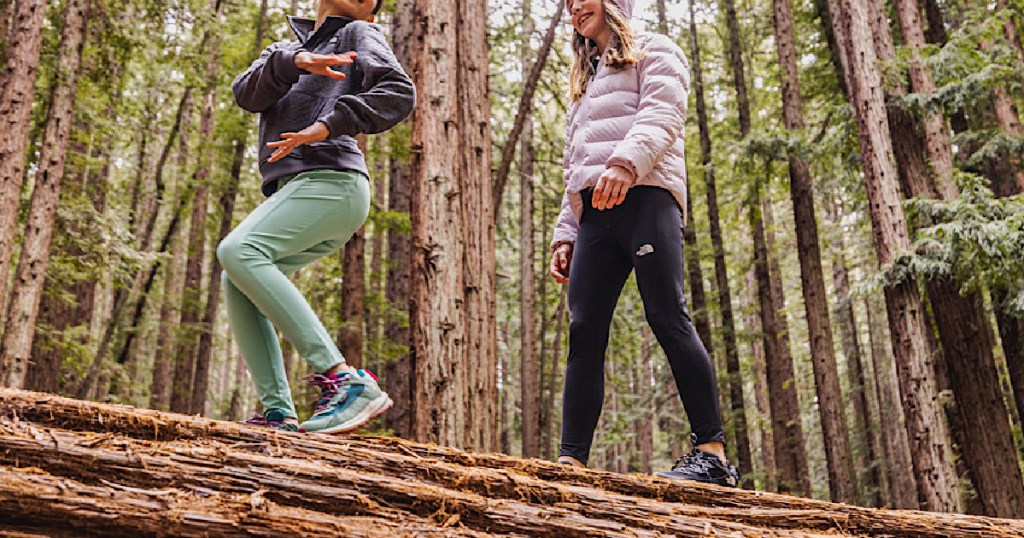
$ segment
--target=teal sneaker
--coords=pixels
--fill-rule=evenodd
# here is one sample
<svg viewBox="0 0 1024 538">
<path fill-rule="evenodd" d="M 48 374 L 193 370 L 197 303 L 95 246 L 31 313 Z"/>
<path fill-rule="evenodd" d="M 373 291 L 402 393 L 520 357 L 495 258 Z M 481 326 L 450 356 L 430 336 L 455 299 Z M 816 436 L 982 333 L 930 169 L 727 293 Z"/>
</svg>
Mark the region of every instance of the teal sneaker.
<svg viewBox="0 0 1024 538">
<path fill-rule="evenodd" d="M 348 373 L 326 375 L 316 374 L 304 377 L 310 384 L 321 388 L 321 397 L 318 402 L 313 416 L 299 427 L 299 432 L 330 433 L 345 433 L 353 431 L 363 426 L 375 417 L 383 413 L 392 406 L 393 402 L 386 393 L 381 390 L 374 375 L 366 370 L 358 370 L 355 375 Z"/>
<path fill-rule="evenodd" d="M 286 421 L 286 415 L 282 409 L 268 409 L 264 414 L 256 413 L 250 418 L 243 422 L 246 425 L 273 429 L 281 431 L 292 432 L 298 431 L 298 425 Z"/>
</svg>

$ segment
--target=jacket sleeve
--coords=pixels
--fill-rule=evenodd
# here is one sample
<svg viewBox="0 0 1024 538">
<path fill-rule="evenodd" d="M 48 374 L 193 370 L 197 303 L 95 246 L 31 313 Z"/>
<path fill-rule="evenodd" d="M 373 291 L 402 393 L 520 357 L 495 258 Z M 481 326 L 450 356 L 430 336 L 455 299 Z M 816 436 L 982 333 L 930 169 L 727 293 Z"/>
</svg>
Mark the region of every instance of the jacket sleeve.
<svg viewBox="0 0 1024 538">
<path fill-rule="evenodd" d="M 556 224 L 552 241 L 550 245 L 551 252 L 564 243 L 575 243 L 576 237 L 578 233 L 579 224 L 571 209 L 568 198 L 568 192 L 564 191 L 561 206 Z M 563 154 L 563 182 L 566 188 L 568 187 L 569 168 L 569 142 L 567 138 L 565 148 Z M 567 114 L 567 124 L 566 135 L 568 138 L 568 124 L 571 120 L 571 114 Z"/>
<path fill-rule="evenodd" d="M 640 80 L 640 100 L 638 110 L 632 126 L 623 141 L 616 145 L 612 155 L 606 162 L 606 166 L 620 165 L 632 171 L 634 182 L 645 177 L 652 171 L 663 154 L 683 135 L 690 82 L 688 64 L 682 51 L 665 36 L 653 34 L 644 56 L 639 61 L 637 67 Z"/>
<path fill-rule="evenodd" d="M 293 84 L 297 82 L 304 71 L 295 66 L 295 56 L 299 49 L 290 47 L 290 43 L 273 43 L 241 74 L 233 81 L 232 88 L 236 102 L 242 108 L 250 112 L 259 113 L 269 108 L 288 92 Z"/>
<path fill-rule="evenodd" d="M 360 26 L 357 41 L 357 66 L 362 72 L 362 87 L 359 93 L 340 96 L 327 114 L 318 119 L 329 128 L 331 138 L 345 135 L 374 134 L 388 130 L 404 120 L 413 110 L 416 100 L 415 86 L 398 61 L 387 43 L 379 26 L 355 21 Z"/>
</svg>

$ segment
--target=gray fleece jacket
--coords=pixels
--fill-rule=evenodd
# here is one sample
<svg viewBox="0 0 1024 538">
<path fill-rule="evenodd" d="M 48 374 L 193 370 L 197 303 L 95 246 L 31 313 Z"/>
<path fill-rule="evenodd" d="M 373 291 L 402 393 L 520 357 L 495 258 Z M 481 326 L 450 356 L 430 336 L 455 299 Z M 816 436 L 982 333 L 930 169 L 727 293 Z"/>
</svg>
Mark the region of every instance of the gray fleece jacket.
<svg viewBox="0 0 1024 538">
<path fill-rule="evenodd" d="M 299 41 L 280 41 L 269 46 L 251 66 L 234 80 L 232 87 L 237 104 L 245 110 L 260 114 L 259 133 L 259 166 L 263 178 L 262 191 L 267 197 L 274 193 L 278 178 L 316 169 L 351 170 L 367 174 L 367 166 L 354 138 L 358 134 L 373 134 L 385 131 L 404 120 L 415 106 L 415 87 L 393 54 L 379 26 L 345 17 L 328 17 L 314 33 L 312 20 L 289 17 L 289 22 Z M 301 50 L 322 54 L 357 52 L 357 58 L 352 65 L 334 68 L 348 76 L 342 80 L 311 74 L 295 66 L 294 57 Z M 320 142 L 295 148 L 290 154 L 274 163 L 267 162 L 274 150 L 265 144 L 280 140 L 282 133 L 300 131 L 317 121 L 323 122 L 330 131 L 328 138 Z"/>
</svg>

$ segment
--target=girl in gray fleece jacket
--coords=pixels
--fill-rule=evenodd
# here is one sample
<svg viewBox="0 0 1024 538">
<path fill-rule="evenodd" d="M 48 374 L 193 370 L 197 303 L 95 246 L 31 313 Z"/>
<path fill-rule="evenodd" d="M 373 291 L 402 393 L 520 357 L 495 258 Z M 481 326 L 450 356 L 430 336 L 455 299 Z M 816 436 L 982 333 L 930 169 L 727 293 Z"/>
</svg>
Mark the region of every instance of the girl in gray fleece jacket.
<svg viewBox="0 0 1024 538">
<path fill-rule="evenodd" d="M 369 212 L 370 195 L 366 163 L 353 137 L 359 134 L 384 132 L 407 117 L 415 104 L 415 87 L 395 58 L 379 27 L 371 23 L 383 0 L 320 0 L 316 21 L 289 17 L 297 40 L 274 43 L 235 80 L 232 88 L 239 107 L 259 114 L 259 166 L 263 177 L 262 192 L 269 197 L 219 244 L 217 254 L 224 268 L 223 281 L 230 324 L 255 384 L 263 409 L 247 423 L 290 431 L 300 430 L 333 433 L 353 431 L 394 404 L 370 372 L 349 367 L 326 329 L 288 276 L 309 263 L 338 250 L 364 222 Z M 322 395 L 310 419 L 299 426 L 275 326 L 316 372 L 307 379 L 321 389 Z"/>
</svg>

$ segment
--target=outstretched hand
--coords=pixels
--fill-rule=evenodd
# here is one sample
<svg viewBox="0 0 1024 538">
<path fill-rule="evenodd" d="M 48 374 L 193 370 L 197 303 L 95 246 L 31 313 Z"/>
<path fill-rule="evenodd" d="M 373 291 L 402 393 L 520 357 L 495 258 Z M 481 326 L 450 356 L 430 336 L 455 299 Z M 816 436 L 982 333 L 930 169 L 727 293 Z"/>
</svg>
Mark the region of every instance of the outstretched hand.
<svg viewBox="0 0 1024 538">
<path fill-rule="evenodd" d="M 267 162 L 273 163 L 288 155 L 292 150 L 301 145 L 306 144 L 310 144 L 324 140 L 328 137 L 329 131 L 325 124 L 317 120 L 310 126 L 297 133 L 282 133 L 281 136 L 283 140 L 267 143 L 268 147 L 277 148 Z"/>
<path fill-rule="evenodd" d="M 316 54 L 306 51 L 301 51 L 294 57 L 295 66 L 310 73 L 325 76 L 337 80 L 342 80 L 346 78 L 346 75 L 332 69 L 331 66 L 336 66 L 351 65 L 357 56 L 355 52 L 350 52 L 339 54 Z"/>
</svg>

